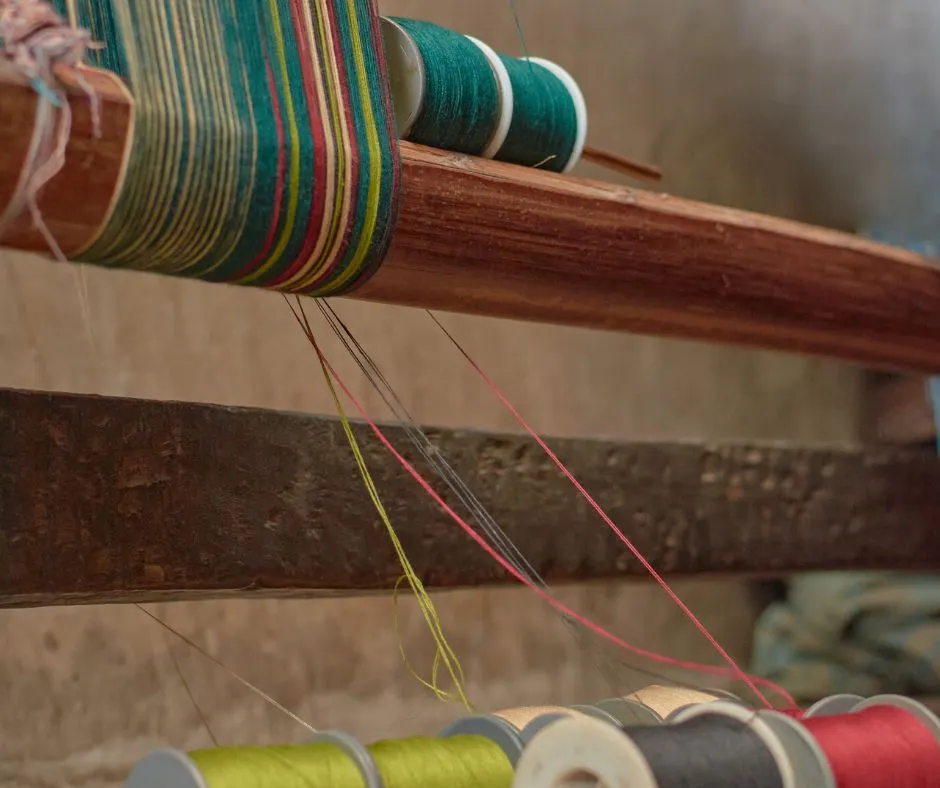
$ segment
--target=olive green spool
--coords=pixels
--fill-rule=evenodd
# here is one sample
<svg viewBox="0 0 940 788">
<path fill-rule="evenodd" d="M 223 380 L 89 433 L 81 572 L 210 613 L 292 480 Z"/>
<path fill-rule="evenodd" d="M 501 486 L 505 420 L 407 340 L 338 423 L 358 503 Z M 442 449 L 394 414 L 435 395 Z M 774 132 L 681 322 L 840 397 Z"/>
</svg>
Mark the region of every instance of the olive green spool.
<svg viewBox="0 0 940 788">
<path fill-rule="evenodd" d="M 349 754 L 333 744 L 319 742 L 310 744 L 263 747 L 222 747 L 196 751 L 186 754 L 172 750 L 157 750 L 137 763 L 126 783 L 126 788 L 312 788 L 322 786 L 333 788 L 366 788 L 366 778 Z M 377 742 L 365 748 L 377 767 L 384 788 L 512 788 L 513 766 L 499 745 L 482 736 L 455 736 L 444 739 L 418 737 Z"/>
</svg>

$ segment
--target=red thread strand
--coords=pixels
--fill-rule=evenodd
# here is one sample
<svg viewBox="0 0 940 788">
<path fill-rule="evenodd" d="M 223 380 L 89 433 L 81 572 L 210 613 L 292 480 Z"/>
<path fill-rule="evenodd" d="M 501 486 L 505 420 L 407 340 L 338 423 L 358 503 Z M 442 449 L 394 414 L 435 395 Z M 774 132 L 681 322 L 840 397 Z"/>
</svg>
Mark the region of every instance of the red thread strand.
<svg viewBox="0 0 940 788">
<path fill-rule="evenodd" d="M 580 615 L 546 591 L 536 585 L 523 575 L 495 550 L 468 524 L 450 507 L 416 469 L 399 453 L 348 388 L 321 351 L 312 334 L 305 332 L 319 359 L 382 444 L 435 502 L 494 560 L 512 577 L 523 584 L 558 611 L 576 621 L 594 634 L 621 648 L 639 656 L 661 664 L 710 675 L 740 678 L 760 697 L 765 697 L 757 690 L 755 685 L 763 686 L 779 694 L 791 705 L 795 705 L 793 698 L 784 688 L 766 679 L 748 676 L 735 665 L 733 670 L 669 657 L 635 646 L 614 635 L 598 624 Z"/>
<path fill-rule="evenodd" d="M 529 424 L 496 385 L 443 325 L 434 314 L 428 311 L 429 315 L 484 382 L 524 429 L 531 436 L 582 496 L 629 550 L 667 595 L 706 639 L 728 665 L 735 677 L 742 681 L 768 708 L 773 708 L 765 696 L 757 689 L 756 682 L 738 666 L 736 662 L 665 580 L 655 569 L 641 552 L 614 522 L 559 458 Z"/>
<path fill-rule="evenodd" d="M 803 722 L 826 754 L 838 788 L 938 788 L 940 784 L 940 744 L 928 727 L 910 713 L 900 708 L 886 705 L 872 707 L 848 714 L 806 718 Z"/>
</svg>

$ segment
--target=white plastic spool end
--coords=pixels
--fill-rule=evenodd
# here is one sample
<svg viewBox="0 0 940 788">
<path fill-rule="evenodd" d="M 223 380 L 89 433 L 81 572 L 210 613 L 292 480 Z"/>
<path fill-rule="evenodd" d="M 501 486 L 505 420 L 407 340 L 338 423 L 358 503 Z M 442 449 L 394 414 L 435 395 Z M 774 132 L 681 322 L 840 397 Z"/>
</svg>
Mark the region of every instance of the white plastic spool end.
<svg viewBox="0 0 940 788">
<path fill-rule="evenodd" d="M 842 693 L 834 695 L 821 699 L 810 706 L 804 713 L 804 717 L 808 718 L 812 717 L 836 715 L 849 713 L 859 705 L 864 699 L 862 696 Z"/>
<path fill-rule="evenodd" d="M 527 745 L 518 764 L 512 788 L 633 788 L 657 788 L 657 784 L 649 764 L 636 744 L 620 729 L 600 720 L 580 716 L 560 720 L 546 727 Z"/>
<path fill-rule="evenodd" d="M 460 718 L 449 725 L 439 734 L 437 738 L 447 738 L 459 736 L 482 736 L 496 743 L 515 767 L 523 748 L 523 740 L 519 732 L 511 723 L 500 717 L 488 714 L 466 716 Z"/>
<path fill-rule="evenodd" d="M 499 113 L 496 127 L 491 137 L 483 151 L 480 155 L 484 158 L 492 159 L 504 144 L 512 123 L 514 103 L 514 94 L 508 71 L 498 54 L 488 44 L 468 35 L 464 37 L 477 46 L 486 58 L 493 72 L 497 85 L 500 101 Z"/>
<path fill-rule="evenodd" d="M 125 782 L 125 788 L 204 788 L 208 788 L 203 776 L 188 755 L 175 749 L 163 748 L 151 752 L 135 764 Z"/>
<path fill-rule="evenodd" d="M 380 17 L 380 25 L 388 72 L 390 91 L 397 136 L 401 139 L 407 139 L 423 107 L 425 97 L 426 77 L 424 61 L 414 40 L 400 25 L 388 18 Z"/>
<path fill-rule="evenodd" d="M 772 729 L 787 751 L 793 770 L 797 786 L 811 786 L 815 788 L 838 788 L 827 757 L 813 735 L 798 720 L 775 711 L 759 710 L 758 715 Z"/>
</svg>

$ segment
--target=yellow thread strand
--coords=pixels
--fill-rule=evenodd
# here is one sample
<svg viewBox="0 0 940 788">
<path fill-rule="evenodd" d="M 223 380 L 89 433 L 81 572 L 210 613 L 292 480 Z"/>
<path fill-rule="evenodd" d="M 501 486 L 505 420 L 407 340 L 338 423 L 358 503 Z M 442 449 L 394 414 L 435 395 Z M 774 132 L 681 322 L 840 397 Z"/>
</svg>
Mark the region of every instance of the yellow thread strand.
<svg viewBox="0 0 940 788">
<path fill-rule="evenodd" d="M 299 298 L 296 310 L 287 302 L 295 318 L 316 351 L 320 366 L 341 422 L 346 437 L 369 496 L 386 529 L 400 563 L 436 646 L 430 682 L 420 677 L 412 668 L 406 657 L 400 636 L 399 645 L 405 666 L 419 682 L 430 689 L 441 700 L 455 700 L 454 694 L 441 690 L 437 684 L 437 678 L 442 662 L 455 686 L 456 698 L 469 710 L 473 711 L 463 687 L 465 679 L 459 660 L 444 635 L 441 620 L 434 604 L 411 564 L 381 500 L 336 389 L 330 373 L 321 355 L 308 319 Z M 397 632 L 397 597 L 396 593 L 395 600 L 395 619 Z M 401 581 L 396 584 L 396 592 Z"/>
</svg>

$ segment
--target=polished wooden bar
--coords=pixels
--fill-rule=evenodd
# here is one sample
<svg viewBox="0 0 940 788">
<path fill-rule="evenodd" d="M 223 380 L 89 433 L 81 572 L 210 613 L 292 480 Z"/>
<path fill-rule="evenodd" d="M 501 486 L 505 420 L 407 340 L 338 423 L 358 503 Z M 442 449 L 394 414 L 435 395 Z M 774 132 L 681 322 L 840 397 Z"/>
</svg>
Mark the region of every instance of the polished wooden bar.
<svg viewBox="0 0 940 788">
<path fill-rule="evenodd" d="M 696 339 L 828 356 L 875 367 L 927 372 L 940 371 L 940 272 L 916 255 L 842 233 L 654 193 L 452 154 L 404 143 L 401 210 L 391 251 L 383 266 L 353 297 L 389 303 L 501 317 Z M 44 193 L 41 205 L 46 221 L 66 251 L 80 248 L 107 217 L 133 117 L 128 94 L 100 73 L 97 80 L 104 99 L 103 137 L 92 137 L 86 99 L 77 93 L 73 100 L 76 116 L 66 169 Z M 0 72 L 0 206 L 4 205 L 18 179 L 31 130 L 36 98 L 9 70 Z M 22 223 L 2 241 L 20 249 L 44 251 L 40 235 Z"/>
<path fill-rule="evenodd" d="M 318 416 L 209 405 L 0 390 L 0 607 L 272 595 L 306 597 L 389 590 L 402 574 L 395 553 L 362 483 L 338 421 Z M 940 462 L 934 452 L 903 449 L 818 449 L 752 445 L 727 446 L 558 439 L 551 446 L 656 568 L 670 576 L 734 574 L 762 576 L 821 569 L 940 569 Z M 642 568 L 529 437 L 431 429 L 430 438 L 539 573 L 554 583 L 646 576 Z M 453 588 L 516 583 L 427 496 L 363 425 L 355 427 L 371 472 L 413 566 L 430 588 Z M 415 455 L 402 428 L 392 427 L 386 434 L 408 456 Z"/>
</svg>

